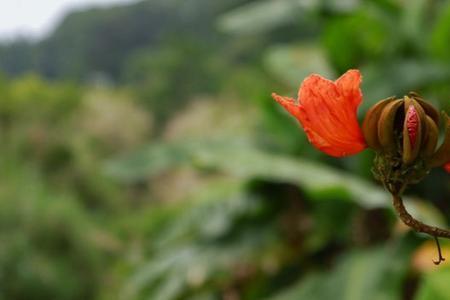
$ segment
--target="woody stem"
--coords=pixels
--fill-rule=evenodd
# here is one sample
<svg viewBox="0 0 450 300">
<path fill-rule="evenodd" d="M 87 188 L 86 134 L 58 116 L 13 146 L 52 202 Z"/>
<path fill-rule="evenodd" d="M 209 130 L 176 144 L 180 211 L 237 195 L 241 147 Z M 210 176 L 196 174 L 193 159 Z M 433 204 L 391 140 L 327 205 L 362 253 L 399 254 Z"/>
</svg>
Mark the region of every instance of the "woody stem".
<svg viewBox="0 0 450 300">
<path fill-rule="evenodd" d="M 439 242 L 438 237 L 449 238 L 450 240 L 450 231 L 436 227 L 425 224 L 417 220 L 409 214 L 404 205 L 401 196 L 397 194 L 393 194 L 393 204 L 395 209 L 403 223 L 410 227 L 416 231 L 428 234 L 434 237 L 438 251 L 438 260 L 432 262 L 437 265 L 438 265 L 443 261 L 446 259 L 442 256 L 441 249 Z"/>
<path fill-rule="evenodd" d="M 403 223 L 415 230 L 415 231 L 425 233 L 437 238 L 437 237 L 450 238 L 450 231 L 436 227 L 425 224 L 417 220 L 409 214 L 404 205 L 401 196 L 397 195 L 398 194 L 393 194 L 393 205 L 396 211 Z"/>
</svg>

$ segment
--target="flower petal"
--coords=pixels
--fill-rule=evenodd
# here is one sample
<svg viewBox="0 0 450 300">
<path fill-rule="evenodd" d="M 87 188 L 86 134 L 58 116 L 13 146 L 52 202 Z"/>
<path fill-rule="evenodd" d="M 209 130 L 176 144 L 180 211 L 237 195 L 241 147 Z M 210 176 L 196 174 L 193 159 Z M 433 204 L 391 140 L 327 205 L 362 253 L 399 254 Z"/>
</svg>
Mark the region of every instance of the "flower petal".
<svg viewBox="0 0 450 300">
<path fill-rule="evenodd" d="M 311 75 L 304 80 L 300 88 L 298 96 L 298 104 L 291 98 L 283 97 L 273 94 L 274 99 L 282 105 L 290 113 L 299 120 L 305 131 L 310 142 L 318 149 L 334 157 L 341 157 L 355 154 L 365 149 L 366 145 L 357 118 L 357 109 L 362 100 L 362 94 L 359 87 L 361 80 L 361 76 L 358 70 L 349 70 L 335 82 L 333 82 L 315 74 Z"/>
<path fill-rule="evenodd" d="M 296 104 L 294 99 L 292 98 L 280 96 L 275 93 L 272 93 L 272 98 L 285 108 L 290 114 L 294 115 L 294 116 L 298 114 L 299 108 L 300 107 Z"/>
<path fill-rule="evenodd" d="M 450 173 L 450 162 L 448 163 L 445 165 L 444 164 L 444 169 L 449 173 Z"/>
</svg>

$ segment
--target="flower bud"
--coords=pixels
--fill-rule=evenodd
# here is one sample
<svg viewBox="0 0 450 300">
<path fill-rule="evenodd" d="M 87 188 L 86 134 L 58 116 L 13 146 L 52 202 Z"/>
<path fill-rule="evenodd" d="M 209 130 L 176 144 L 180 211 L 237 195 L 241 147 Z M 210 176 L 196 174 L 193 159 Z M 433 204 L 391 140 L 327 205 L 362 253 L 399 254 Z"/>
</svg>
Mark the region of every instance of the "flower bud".
<svg viewBox="0 0 450 300">
<path fill-rule="evenodd" d="M 400 123 L 397 120 L 398 112 L 401 111 L 400 109 L 403 104 L 403 100 L 396 100 L 386 106 L 382 111 L 379 119 L 377 128 L 378 132 L 377 133 L 382 152 L 396 152 L 399 144 L 400 139 L 398 139 L 399 133 L 399 129 L 396 123 Z"/>
<path fill-rule="evenodd" d="M 423 147 L 422 139 L 423 141 L 423 136 L 426 130 L 426 117 L 425 113 L 423 109 L 418 102 L 412 99 L 405 95 L 404 102 L 404 114 L 405 114 L 403 126 L 403 140 L 402 159 L 405 164 L 410 165 L 419 157 L 419 152 Z"/>
<path fill-rule="evenodd" d="M 436 152 L 439 134 L 439 124 L 440 120 L 438 111 L 430 104 L 415 93 L 411 93 L 400 99 L 390 98 L 382 100 L 373 106 L 367 113 L 362 126 L 362 131 L 368 146 L 376 151 L 377 155 L 374 170 L 376 176 L 382 181 L 392 185 L 390 189 L 398 190 L 400 186 L 420 180 L 432 167 L 443 165 L 450 160 L 450 119 L 444 114 L 446 130 L 446 139 Z"/>
<path fill-rule="evenodd" d="M 369 109 L 364 120 L 362 127 L 363 134 L 367 143 L 369 147 L 377 151 L 381 151 L 382 147 L 378 135 L 378 127 L 379 121 L 381 114 L 386 106 L 394 101 L 395 97 L 390 98 L 386 99 L 379 102 Z"/>
<path fill-rule="evenodd" d="M 443 111 L 443 115 L 445 130 L 444 140 L 442 144 L 437 150 L 431 157 L 429 161 L 430 166 L 433 167 L 438 167 L 450 162 L 450 117 L 444 112 Z"/>
</svg>

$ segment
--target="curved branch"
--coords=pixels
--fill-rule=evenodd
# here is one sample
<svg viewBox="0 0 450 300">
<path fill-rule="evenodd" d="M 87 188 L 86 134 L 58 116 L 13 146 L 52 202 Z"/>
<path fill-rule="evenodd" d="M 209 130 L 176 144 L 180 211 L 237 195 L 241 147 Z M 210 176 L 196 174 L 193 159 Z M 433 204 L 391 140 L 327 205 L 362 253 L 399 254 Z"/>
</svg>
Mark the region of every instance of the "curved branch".
<svg viewBox="0 0 450 300">
<path fill-rule="evenodd" d="M 436 227 L 425 224 L 417 220 L 409 214 L 404 205 L 401 196 L 393 194 L 393 205 L 400 218 L 403 222 L 405 224 L 416 231 L 419 232 L 425 233 L 437 238 L 437 237 L 450 238 L 450 231 Z"/>
</svg>

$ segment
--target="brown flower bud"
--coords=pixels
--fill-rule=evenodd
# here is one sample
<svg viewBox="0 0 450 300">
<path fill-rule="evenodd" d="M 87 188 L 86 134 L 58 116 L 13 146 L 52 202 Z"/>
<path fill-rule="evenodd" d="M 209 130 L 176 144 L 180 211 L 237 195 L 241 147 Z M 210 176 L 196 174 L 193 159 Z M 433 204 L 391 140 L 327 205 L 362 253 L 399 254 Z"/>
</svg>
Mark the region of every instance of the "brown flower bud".
<svg viewBox="0 0 450 300">
<path fill-rule="evenodd" d="M 450 160 L 450 119 L 444 114 L 446 129 L 446 139 L 436 152 L 439 134 L 439 113 L 434 107 L 415 93 L 411 93 L 402 99 L 388 98 L 377 103 L 368 111 L 362 125 L 362 130 L 368 146 L 376 151 L 377 155 L 374 168 L 375 175 L 384 183 L 390 185 L 389 189 L 398 190 L 399 187 L 409 183 L 414 183 L 426 175 L 431 167 L 443 165 Z"/>
<path fill-rule="evenodd" d="M 426 117 L 426 121 L 427 135 L 425 136 L 423 154 L 426 159 L 429 159 L 434 153 L 438 142 L 439 134 L 439 130 L 436 123 L 435 123 L 431 117 L 427 115 Z"/>
<path fill-rule="evenodd" d="M 450 117 L 444 112 L 443 111 L 443 116 L 445 129 L 445 133 L 444 140 L 442 144 L 438 149 L 431 157 L 429 160 L 429 163 L 431 167 L 436 167 L 441 166 L 449 162 L 450 162 Z"/>
<path fill-rule="evenodd" d="M 380 101 L 371 108 L 369 110 L 367 113 L 362 126 L 363 135 L 364 135 L 367 145 L 371 148 L 377 151 L 381 151 L 382 149 L 378 135 L 378 125 L 381 114 L 386 106 L 394 101 L 396 97 L 392 97 L 387 99 Z"/>
<path fill-rule="evenodd" d="M 403 104 L 403 100 L 396 100 L 386 106 L 382 111 L 379 119 L 377 128 L 378 132 L 377 133 L 381 147 L 381 152 L 397 152 L 398 145 L 400 140 L 398 139 L 399 133 L 399 129 L 396 123 L 400 123 L 397 120 L 397 116 L 400 109 Z"/>
</svg>

